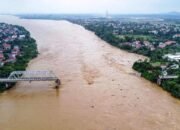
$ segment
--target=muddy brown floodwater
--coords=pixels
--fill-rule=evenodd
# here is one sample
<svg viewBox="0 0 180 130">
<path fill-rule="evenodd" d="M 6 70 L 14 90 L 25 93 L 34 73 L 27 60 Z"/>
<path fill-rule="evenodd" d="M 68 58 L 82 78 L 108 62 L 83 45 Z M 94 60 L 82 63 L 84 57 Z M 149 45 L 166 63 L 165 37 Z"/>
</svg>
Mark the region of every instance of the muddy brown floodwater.
<svg viewBox="0 0 180 130">
<path fill-rule="evenodd" d="M 58 90 L 53 89 L 55 83 L 47 82 L 18 83 L 15 88 L 0 95 L 0 130 L 180 130 L 180 101 L 172 97 L 166 92 L 159 87 L 137 76 L 133 75 L 134 72 L 131 68 L 133 62 L 139 59 L 144 59 L 144 57 L 135 54 L 131 54 L 113 47 L 101 40 L 91 32 L 87 31 L 83 27 L 64 21 L 38 20 L 25 20 L 10 16 L 1 16 L 0 21 L 21 25 L 30 31 L 32 35 L 37 41 L 38 47 L 40 54 L 37 58 L 31 61 L 27 70 L 53 70 L 62 81 L 62 87 Z"/>
</svg>

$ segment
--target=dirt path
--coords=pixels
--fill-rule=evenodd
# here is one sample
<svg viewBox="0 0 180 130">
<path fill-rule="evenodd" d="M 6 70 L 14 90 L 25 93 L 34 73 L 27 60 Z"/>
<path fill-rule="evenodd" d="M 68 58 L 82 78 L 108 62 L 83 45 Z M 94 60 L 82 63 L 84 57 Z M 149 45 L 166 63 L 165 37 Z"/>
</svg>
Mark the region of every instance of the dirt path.
<svg viewBox="0 0 180 130">
<path fill-rule="evenodd" d="M 19 83 L 16 87 L 11 90 L 0 95 L 0 130 L 180 130 L 180 102 L 155 85 L 141 78 L 131 75 L 135 72 L 131 68 L 133 62 L 144 57 L 137 55 L 128 53 L 120 50 L 109 45 L 98 38 L 91 32 L 87 31 L 83 27 L 64 21 L 32 20 L 21 20 L 14 17 L 9 17 L 1 16 L 0 21 L 4 21 L 10 23 L 22 25 L 31 32 L 33 37 L 37 40 L 40 55 L 30 63 L 28 70 L 53 70 L 61 79 L 63 84 L 60 90 L 53 89 L 54 83 L 48 82 Z"/>
</svg>

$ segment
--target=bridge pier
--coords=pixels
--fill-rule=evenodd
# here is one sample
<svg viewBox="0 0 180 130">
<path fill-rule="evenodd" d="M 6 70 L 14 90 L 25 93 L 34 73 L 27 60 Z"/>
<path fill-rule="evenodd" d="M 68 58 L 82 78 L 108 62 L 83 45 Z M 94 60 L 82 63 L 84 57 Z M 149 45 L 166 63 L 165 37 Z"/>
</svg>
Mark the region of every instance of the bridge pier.
<svg viewBox="0 0 180 130">
<path fill-rule="evenodd" d="M 162 81 L 162 79 L 160 78 L 158 78 L 157 83 L 159 85 L 161 85 Z"/>
<path fill-rule="evenodd" d="M 9 85 L 7 82 L 5 85 L 6 89 L 8 89 Z"/>
<path fill-rule="evenodd" d="M 59 89 L 59 88 L 61 84 L 61 83 L 60 79 L 58 79 L 54 82 L 56 83 L 56 87 L 54 88 L 58 89 Z"/>
</svg>

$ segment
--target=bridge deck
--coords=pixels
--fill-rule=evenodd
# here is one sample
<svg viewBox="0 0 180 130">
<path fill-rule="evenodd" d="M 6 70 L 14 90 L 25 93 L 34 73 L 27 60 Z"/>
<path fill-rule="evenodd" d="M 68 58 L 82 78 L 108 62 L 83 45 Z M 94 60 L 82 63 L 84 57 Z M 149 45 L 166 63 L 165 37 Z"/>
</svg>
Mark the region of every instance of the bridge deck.
<svg viewBox="0 0 180 130">
<path fill-rule="evenodd" d="M 58 79 L 59 78 L 23 78 L 19 79 L 0 79 L 0 82 L 12 82 L 25 81 L 54 81 Z"/>
<path fill-rule="evenodd" d="M 11 82 L 26 81 L 54 81 L 58 80 L 58 77 L 54 76 L 56 75 L 51 71 L 15 71 L 13 72 L 12 72 L 8 78 L 0 78 L 0 82 L 4 82 L 6 83 Z"/>
</svg>

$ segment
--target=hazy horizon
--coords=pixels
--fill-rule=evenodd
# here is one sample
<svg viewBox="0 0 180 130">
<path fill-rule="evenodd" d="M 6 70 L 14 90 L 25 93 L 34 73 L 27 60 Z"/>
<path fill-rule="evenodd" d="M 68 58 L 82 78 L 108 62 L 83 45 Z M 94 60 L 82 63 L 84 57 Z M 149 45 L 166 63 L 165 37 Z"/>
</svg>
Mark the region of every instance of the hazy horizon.
<svg viewBox="0 0 180 130">
<path fill-rule="evenodd" d="M 32 0 L 8 0 L 4 1 L 0 0 L 0 13 L 3 14 L 27 14 L 31 13 L 38 14 L 103 14 L 107 11 L 111 14 L 154 14 L 171 12 L 175 11 L 180 12 L 180 2 L 177 1 L 179 0 L 147 0 L 149 1 L 139 0 L 134 1 L 132 0 L 125 0 L 127 1 L 121 0 L 101 0 L 97 1 L 93 0 L 78 0 L 74 1 L 68 0 L 38 0 L 40 1 Z"/>
</svg>

